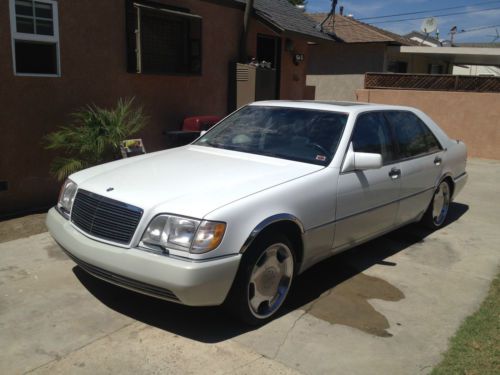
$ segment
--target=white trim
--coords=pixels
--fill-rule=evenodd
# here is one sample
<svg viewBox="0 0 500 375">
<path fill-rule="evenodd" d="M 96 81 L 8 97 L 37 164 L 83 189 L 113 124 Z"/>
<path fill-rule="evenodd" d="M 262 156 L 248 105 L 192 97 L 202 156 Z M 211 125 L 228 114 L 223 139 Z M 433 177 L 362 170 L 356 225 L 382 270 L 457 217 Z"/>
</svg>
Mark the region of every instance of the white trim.
<svg viewBox="0 0 500 375">
<path fill-rule="evenodd" d="M 45 43 L 56 43 L 58 42 L 58 38 L 54 36 L 44 35 L 25 33 L 21 33 L 15 32 L 14 34 L 13 32 L 14 39 L 21 40 L 31 41 L 35 41 Z"/>
<path fill-rule="evenodd" d="M 14 75 L 19 76 L 50 77 L 61 77 L 60 49 L 59 34 L 58 9 L 58 4 L 56 0 L 31 0 L 41 3 L 51 4 L 52 8 L 53 35 L 46 35 L 26 33 L 17 32 L 15 5 L 15 0 L 9 0 L 10 27 L 11 35 L 11 48 L 13 68 Z M 15 40 L 22 41 L 31 41 L 49 44 L 55 44 L 56 48 L 56 64 L 57 74 L 22 73 L 18 73 L 16 70 L 15 45 Z M 40 17 L 41 20 L 46 18 Z M 32 18 L 36 18 L 34 14 Z"/>
<path fill-rule="evenodd" d="M 31 73 L 17 73 L 14 75 L 22 77 L 60 77 L 60 75 L 58 74 L 49 74 Z"/>
<path fill-rule="evenodd" d="M 176 11 L 164 8 L 148 6 L 143 4 L 133 2 L 133 6 L 152 10 L 161 11 L 167 13 L 173 14 L 185 17 L 189 17 L 193 18 L 202 19 L 202 17 L 198 15 L 184 12 Z"/>
</svg>

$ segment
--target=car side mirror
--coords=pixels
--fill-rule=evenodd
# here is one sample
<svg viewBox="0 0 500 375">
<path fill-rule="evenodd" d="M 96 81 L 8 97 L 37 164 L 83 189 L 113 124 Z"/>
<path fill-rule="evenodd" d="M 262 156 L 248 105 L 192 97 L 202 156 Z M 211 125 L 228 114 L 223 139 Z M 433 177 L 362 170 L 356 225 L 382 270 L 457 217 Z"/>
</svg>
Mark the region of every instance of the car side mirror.
<svg viewBox="0 0 500 375">
<path fill-rule="evenodd" d="M 372 153 L 368 153 L 354 152 L 354 170 L 361 170 L 378 169 L 382 167 L 382 158 L 381 154 Z"/>
<path fill-rule="evenodd" d="M 352 143 L 351 143 L 347 152 L 342 169 L 342 172 L 346 172 L 358 170 L 378 169 L 382 167 L 382 158 L 381 154 L 372 153 L 368 153 L 354 152 L 353 149 Z"/>
<path fill-rule="evenodd" d="M 200 133 L 200 137 L 206 134 L 207 132 L 207 130 L 202 130 Z"/>
</svg>

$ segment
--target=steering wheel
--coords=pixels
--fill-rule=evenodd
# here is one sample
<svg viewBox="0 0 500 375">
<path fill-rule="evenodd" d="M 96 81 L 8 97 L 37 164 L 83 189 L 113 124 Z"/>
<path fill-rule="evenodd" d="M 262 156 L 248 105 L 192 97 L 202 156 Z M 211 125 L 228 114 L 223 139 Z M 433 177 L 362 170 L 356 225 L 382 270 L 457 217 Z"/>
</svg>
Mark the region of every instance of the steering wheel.
<svg viewBox="0 0 500 375">
<path fill-rule="evenodd" d="M 329 151 L 327 150 L 321 145 L 317 143 L 309 143 L 309 145 L 319 150 L 330 159 L 331 155 Z"/>
</svg>

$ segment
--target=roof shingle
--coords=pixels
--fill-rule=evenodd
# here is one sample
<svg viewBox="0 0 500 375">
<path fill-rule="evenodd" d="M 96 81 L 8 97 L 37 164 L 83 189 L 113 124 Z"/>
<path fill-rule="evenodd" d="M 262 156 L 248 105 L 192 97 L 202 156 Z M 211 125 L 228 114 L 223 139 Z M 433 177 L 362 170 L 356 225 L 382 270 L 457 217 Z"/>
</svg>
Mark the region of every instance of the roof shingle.
<svg viewBox="0 0 500 375">
<path fill-rule="evenodd" d="M 350 17 L 335 14 L 335 24 L 331 16 L 323 25 L 323 31 L 333 36 L 333 38 L 340 42 L 349 43 L 372 43 L 376 42 L 383 43 L 387 43 L 403 45 L 415 45 L 419 44 L 414 41 L 391 32 L 362 22 Z M 317 24 L 321 24 L 329 14 L 325 13 L 309 13 L 308 16 Z"/>
<path fill-rule="evenodd" d="M 321 32 L 315 28 L 316 24 L 301 10 L 289 3 L 288 0 L 254 0 L 254 10 L 256 15 L 262 18 L 281 30 L 300 34 L 316 38 L 331 40 L 331 37 L 326 34 Z M 245 4 L 247 0 L 235 0 L 236 2 Z"/>
</svg>

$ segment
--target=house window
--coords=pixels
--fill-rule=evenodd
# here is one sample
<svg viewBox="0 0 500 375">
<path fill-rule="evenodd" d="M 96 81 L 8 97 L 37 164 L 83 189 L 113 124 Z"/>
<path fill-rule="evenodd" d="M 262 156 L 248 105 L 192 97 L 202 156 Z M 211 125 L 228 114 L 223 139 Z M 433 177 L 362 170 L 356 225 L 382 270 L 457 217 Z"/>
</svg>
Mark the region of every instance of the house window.
<svg viewBox="0 0 500 375">
<path fill-rule="evenodd" d="M 10 0 L 10 18 L 14 72 L 17 75 L 27 75 L 58 76 L 60 73 L 59 62 L 59 44 L 58 21 L 58 13 L 57 2 L 53 0 Z"/>
<path fill-rule="evenodd" d="M 387 70 L 388 72 L 397 73 L 406 73 L 407 71 L 407 69 L 408 63 L 403 61 L 390 61 L 388 64 Z"/>
<path fill-rule="evenodd" d="M 428 73 L 431 74 L 442 74 L 444 73 L 444 69 L 443 65 L 437 64 L 429 64 L 428 67 Z"/>
<path fill-rule="evenodd" d="M 176 8 L 167 8 L 163 5 L 155 6 L 148 2 L 147 5 L 133 2 L 128 14 L 127 28 L 129 52 L 128 66 L 130 72 L 156 74 L 183 74 L 192 75 L 201 74 L 202 59 L 201 44 L 202 20 L 200 16 L 191 14 L 188 10 Z"/>
</svg>

